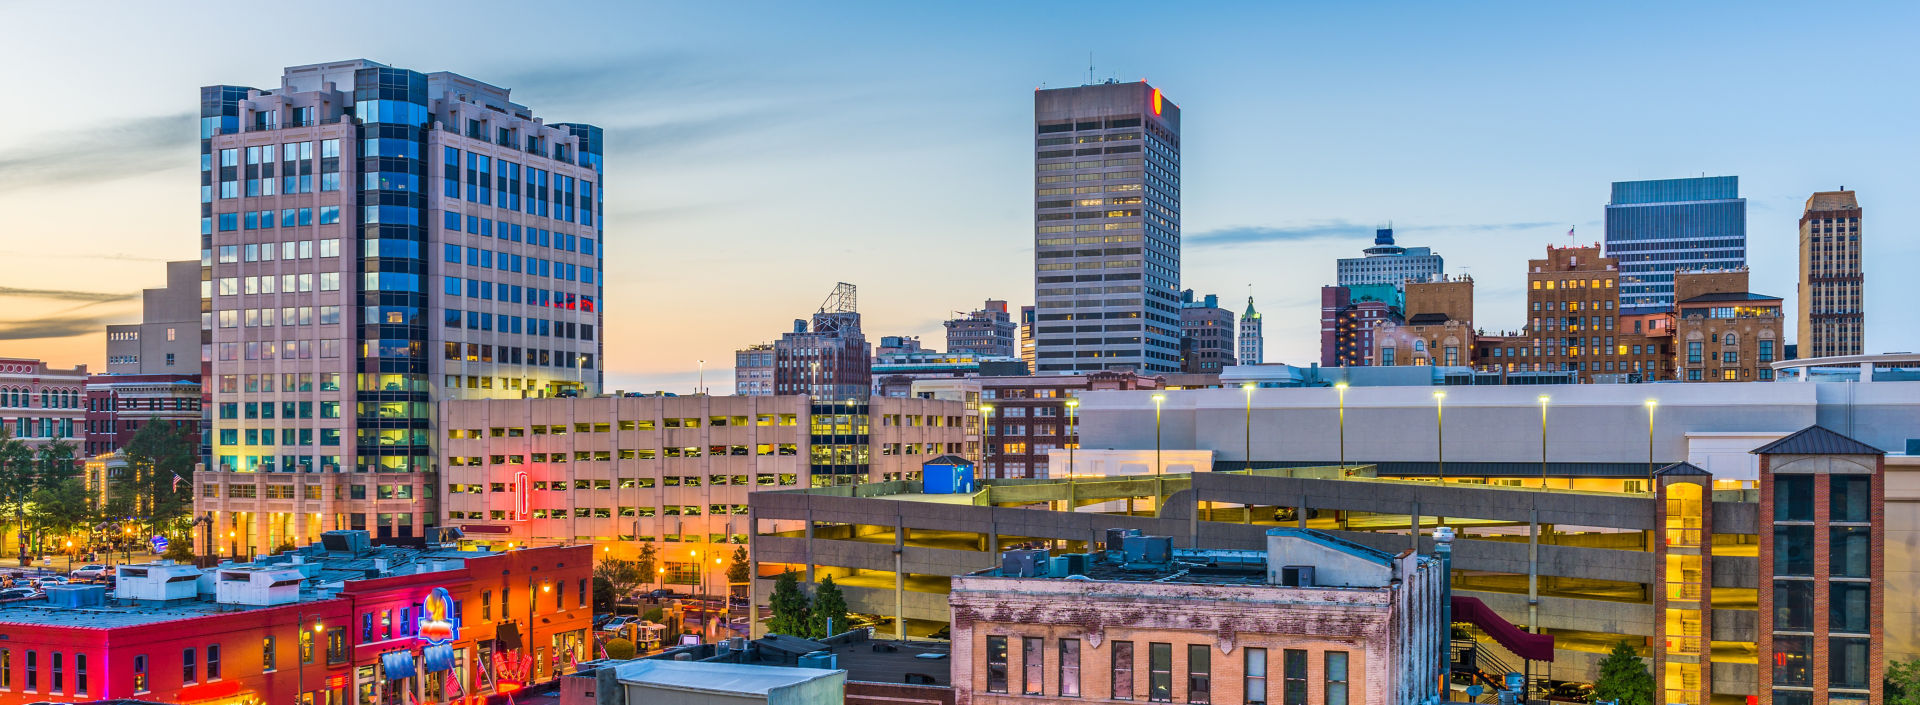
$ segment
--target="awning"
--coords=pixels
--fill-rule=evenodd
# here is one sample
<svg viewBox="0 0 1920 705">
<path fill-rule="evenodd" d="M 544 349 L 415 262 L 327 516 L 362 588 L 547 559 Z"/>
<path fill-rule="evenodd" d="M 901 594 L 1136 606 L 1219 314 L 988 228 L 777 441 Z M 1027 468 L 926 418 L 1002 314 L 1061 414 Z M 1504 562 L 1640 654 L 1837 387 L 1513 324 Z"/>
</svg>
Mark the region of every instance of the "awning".
<svg viewBox="0 0 1920 705">
<path fill-rule="evenodd" d="M 398 651 L 388 652 L 381 654 L 381 660 L 384 678 L 388 680 L 397 680 L 416 676 L 413 653 L 409 650 Z"/>
<path fill-rule="evenodd" d="M 452 644 L 436 644 L 427 646 L 423 649 L 422 658 L 425 672 L 431 673 L 452 670 L 454 663 L 454 650 Z"/>
<path fill-rule="evenodd" d="M 497 625 L 495 638 L 499 643 L 497 648 L 508 651 L 521 649 L 521 638 L 516 622 L 505 622 Z"/>
</svg>

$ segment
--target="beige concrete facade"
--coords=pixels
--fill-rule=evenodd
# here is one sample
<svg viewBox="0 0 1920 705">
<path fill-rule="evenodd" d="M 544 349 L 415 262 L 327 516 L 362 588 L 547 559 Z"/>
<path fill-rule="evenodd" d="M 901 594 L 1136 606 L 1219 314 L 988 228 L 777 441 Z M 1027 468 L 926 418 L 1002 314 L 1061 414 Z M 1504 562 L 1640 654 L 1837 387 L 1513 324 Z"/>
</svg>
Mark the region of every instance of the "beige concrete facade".
<svg viewBox="0 0 1920 705">
<path fill-rule="evenodd" d="M 837 476 L 816 473 L 814 468 L 841 468 L 834 453 L 851 453 L 868 468 L 858 482 L 917 475 L 921 463 L 961 448 L 960 402 L 911 398 L 878 398 L 839 435 L 837 405 L 823 402 L 815 415 L 804 395 L 775 396 L 642 396 L 448 401 L 441 406 L 443 478 L 440 524 L 464 531 L 463 543 L 479 546 L 595 544 L 600 556 L 631 559 L 647 544 L 654 546 L 662 583 L 722 586 L 732 552 L 748 542 L 748 493 L 831 484 Z M 815 438 L 840 440 L 854 435 L 868 437 L 867 444 L 813 443 Z"/>
<path fill-rule="evenodd" d="M 1814 192 L 1808 199 L 1799 226 L 1799 280 L 1796 287 L 1798 315 L 1796 340 L 1801 358 L 1860 355 L 1864 348 L 1864 306 L 1862 210 L 1853 191 Z"/>
</svg>

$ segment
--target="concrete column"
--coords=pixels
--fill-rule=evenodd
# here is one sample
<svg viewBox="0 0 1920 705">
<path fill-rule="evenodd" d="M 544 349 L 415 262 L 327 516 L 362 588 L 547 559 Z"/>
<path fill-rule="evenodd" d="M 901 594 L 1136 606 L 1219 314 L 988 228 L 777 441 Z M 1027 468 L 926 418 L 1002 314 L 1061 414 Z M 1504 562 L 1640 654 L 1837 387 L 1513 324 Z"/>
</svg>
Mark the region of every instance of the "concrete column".
<svg viewBox="0 0 1920 705">
<path fill-rule="evenodd" d="M 1534 509 L 1530 511 L 1529 529 L 1528 576 L 1528 620 L 1531 633 L 1540 634 L 1540 629 L 1538 617 L 1539 537 L 1540 525 L 1538 521 L 1538 510 Z"/>
<path fill-rule="evenodd" d="M 895 640 L 904 641 L 904 561 L 903 562 L 905 528 L 902 516 L 896 512 L 895 521 L 895 539 L 893 552 L 894 556 L 895 588 L 894 600 L 895 604 Z"/>
<path fill-rule="evenodd" d="M 1411 530 L 1410 541 L 1411 547 L 1415 553 L 1418 553 L 1420 534 L 1420 523 L 1421 517 L 1420 510 L 1420 506 L 1418 502 L 1412 502 L 1410 508 L 1410 526 Z"/>
<path fill-rule="evenodd" d="M 748 613 L 747 618 L 748 624 L 748 639 L 757 639 L 764 635 L 764 626 L 758 619 L 759 589 L 757 540 L 759 527 L 755 511 L 749 505 L 748 522 L 749 571 L 748 582 L 749 588 Z"/>
<path fill-rule="evenodd" d="M 804 582 L 811 583 L 815 582 L 815 568 L 814 549 L 815 531 L 810 506 L 805 515 L 805 543 L 806 547 L 805 556 L 806 560 Z"/>
<path fill-rule="evenodd" d="M 1307 528 L 1308 502 L 1305 492 L 1303 492 L 1296 510 L 1297 526 L 1302 529 Z"/>
</svg>

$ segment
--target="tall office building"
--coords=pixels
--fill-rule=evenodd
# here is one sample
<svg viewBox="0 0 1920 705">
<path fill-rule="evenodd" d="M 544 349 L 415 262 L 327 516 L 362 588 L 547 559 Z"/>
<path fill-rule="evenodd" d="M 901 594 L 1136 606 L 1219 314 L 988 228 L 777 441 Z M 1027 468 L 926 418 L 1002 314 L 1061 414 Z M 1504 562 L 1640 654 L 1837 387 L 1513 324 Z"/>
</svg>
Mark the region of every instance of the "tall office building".
<svg viewBox="0 0 1920 705">
<path fill-rule="evenodd" d="M 1189 373 L 1208 373 L 1217 374 L 1225 368 L 1236 364 L 1234 330 L 1235 322 L 1233 313 L 1219 305 L 1218 296 L 1210 294 L 1197 298 L 1191 289 L 1182 292 L 1181 318 L 1182 334 L 1182 371 Z"/>
<path fill-rule="evenodd" d="M 1253 298 L 1249 295 L 1246 308 L 1240 319 L 1238 346 L 1238 365 L 1250 365 L 1263 364 L 1264 358 L 1263 317 L 1255 308 Z"/>
<path fill-rule="evenodd" d="M 971 353 L 983 356 L 1000 357 L 1015 357 L 1017 353 L 1017 324 L 1009 314 L 1007 301 L 987 299 L 982 308 L 945 322 L 947 351 L 954 353 Z"/>
<path fill-rule="evenodd" d="M 322 530 L 367 529 L 376 537 L 422 537 L 435 514 L 434 403 L 442 399 L 593 394 L 600 388 L 602 133 L 592 125 L 544 122 L 498 87 L 452 73 L 423 73 L 361 60 L 288 67 L 277 89 L 211 86 L 201 89 L 202 256 L 215 412 L 212 466 L 196 476 L 196 506 L 221 554 L 242 555 L 315 541 Z"/>
<path fill-rule="evenodd" d="M 1621 308 L 1630 315 L 1674 306 L 1673 276 L 1676 271 L 1729 270 L 1746 266 L 1746 201 L 1738 196 L 1738 176 L 1724 176 L 1612 183 L 1611 202 L 1605 208 L 1605 256 L 1619 260 Z"/>
<path fill-rule="evenodd" d="M 200 357 L 200 262 L 188 260 L 166 263 L 167 285 L 161 288 L 145 289 L 142 294 L 142 318 L 140 323 L 107 325 L 107 373 L 112 374 L 166 374 L 199 376 L 201 372 Z"/>
<path fill-rule="evenodd" d="M 1804 358 L 1862 354 L 1864 345 L 1864 318 L 1861 228 L 1861 209 L 1852 191 L 1815 192 L 1808 200 L 1800 222 L 1799 237 L 1800 280 L 1797 287 L 1799 318 L 1797 329 L 1798 350 Z"/>
<path fill-rule="evenodd" d="M 774 394 L 774 346 L 771 342 L 751 345 L 736 351 L 735 377 L 736 381 L 734 394 L 741 396 L 770 396 Z"/>
<path fill-rule="evenodd" d="M 1403 290 L 1405 281 L 1430 281 L 1444 274 L 1444 258 L 1425 247 L 1402 247 L 1395 244 L 1393 230 L 1389 227 L 1377 229 L 1374 245 L 1363 250 L 1363 258 L 1340 258 L 1337 262 L 1337 284 L 1342 287 L 1387 284 Z"/>
<path fill-rule="evenodd" d="M 1035 346 L 1033 329 L 1035 320 L 1035 308 L 1029 305 L 1020 307 L 1019 333 L 1020 337 L 1019 357 L 1031 372 L 1035 367 Z"/>
<path fill-rule="evenodd" d="M 865 400 L 872 394 L 872 351 L 861 328 L 861 317 L 857 310 L 857 289 L 853 284 L 841 282 L 809 321 L 805 319 L 795 319 L 791 330 L 774 343 L 774 394 L 804 394 L 819 400 Z"/>
<path fill-rule="evenodd" d="M 1180 361 L 1180 257 L 1179 192 L 1180 109 L 1147 83 L 1111 83 L 1035 91 L 1036 217 L 1035 320 L 1036 371 L 1043 374 L 1118 369 L 1158 372 L 1177 372 Z"/>
</svg>

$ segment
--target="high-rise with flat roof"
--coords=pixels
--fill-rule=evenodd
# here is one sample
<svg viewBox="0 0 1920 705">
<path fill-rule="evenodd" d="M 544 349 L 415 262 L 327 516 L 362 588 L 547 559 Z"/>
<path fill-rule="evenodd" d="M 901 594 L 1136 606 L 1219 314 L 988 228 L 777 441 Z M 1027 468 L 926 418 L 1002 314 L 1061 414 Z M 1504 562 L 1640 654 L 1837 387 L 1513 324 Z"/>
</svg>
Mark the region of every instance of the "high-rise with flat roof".
<svg viewBox="0 0 1920 705">
<path fill-rule="evenodd" d="M 1746 265 L 1746 200 L 1738 196 L 1738 176 L 1721 176 L 1612 183 L 1611 199 L 1605 210 L 1605 256 L 1619 260 L 1621 308 L 1630 314 L 1674 305 L 1674 273 L 1681 270 L 1732 270 Z"/>
<path fill-rule="evenodd" d="M 212 85 L 201 89 L 202 257 L 214 411 L 212 464 L 196 478 L 196 511 L 213 523 L 219 547 L 242 555 L 315 540 L 324 529 L 368 529 L 375 538 L 423 536 L 435 513 L 434 401 L 597 392 L 601 382 L 602 132 L 592 125 L 546 122 L 510 99 L 509 90 L 449 72 L 423 73 L 359 59 L 287 68 L 276 89 Z"/>
<path fill-rule="evenodd" d="M 958 354 L 963 352 L 995 357 L 1014 357 L 1018 354 L 1017 341 L 1017 324 L 1010 315 L 1007 302 L 1002 300 L 987 300 L 982 308 L 945 322 L 947 350 Z"/>
<path fill-rule="evenodd" d="M 1403 289 L 1406 281 L 1430 281 L 1444 274 L 1444 258 L 1425 247 L 1402 247 L 1395 244 L 1392 227 L 1377 229 L 1374 246 L 1364 249 L 1362 258 L 1340 258 L 1337 262 L 1337 284 L 1342 287 L 1386 284 Z"/>
<path fill-rule="evenodd" d="M 1035 309 L 1034 331 L 1036 371 L 1042 374 L 1117 369 L 1157 372 L 1176 372 L 1180 364 L 1180 176 L 1180 109 L 1148 83 L 1109 83 L 1035 91 L 1036 224 Z"/>
<path fill-rule="evenodd" d="M 1797 343 L 1802 357 L 1820 357 L 1862 354 L 1864 345 L 1864 318 L 1861 229 L 1861 210 L 1853 191 L 1816 192 L 1808 199 L 1799 227 L 1800 278 L 1797 288 L 1799 319 L 1797 329 Z"/>
</svg>

